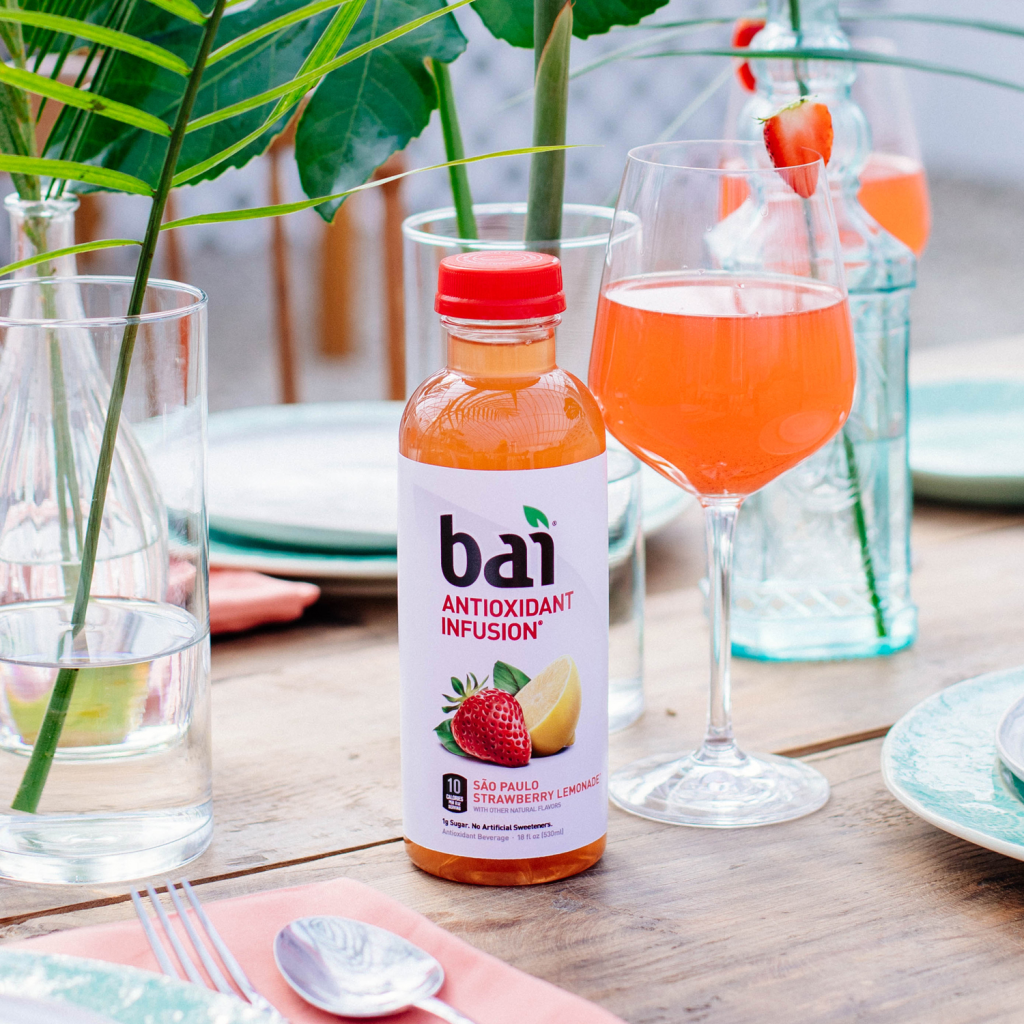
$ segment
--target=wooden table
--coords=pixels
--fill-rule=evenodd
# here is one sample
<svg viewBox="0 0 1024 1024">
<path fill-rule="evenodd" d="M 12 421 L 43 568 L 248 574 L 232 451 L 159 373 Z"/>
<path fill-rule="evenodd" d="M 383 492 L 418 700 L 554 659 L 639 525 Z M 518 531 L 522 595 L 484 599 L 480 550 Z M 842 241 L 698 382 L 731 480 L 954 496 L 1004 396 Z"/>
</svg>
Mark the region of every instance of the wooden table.
<svg viewBox="0 0 1024 1024">
<path fill-rule="evenodd" d="M 562 882 L 526 889 L 499 890 L 455 885 L 420 873 L 409 865 L 400 842 L 396 618 L 392 600 L 329 603 L 316 621 L 214 643 L 213 665 L 216 832 L 211 849 L 189 869 L 207 899 L 343 875 L 369 882 L 482 949 L 604 1005 L 632 1022 L 1015 1021 L 1024 989 L 1024 865 L 962 842 L 913 817 L 886 792 L 879 775 L 879 737 L 909 706 L 945 685 L 982 672 L 1024 663 L 1024 515 L 922 507 L 914 517 L 914 595 L 920 607 L 920 638 L 914 648 L 887 659 L 796 665 L 734 663 L 737 732 L 748 748 L 802 753 L 832 781 L 832 799 L 821 812 L 797 822 L 760 829 L 720 832 L 658 825 L 612 810 L 607 854 L 595 870 Z M 647 712 L 638 724 L 611 740 L 612 768 L 644 753 L 693 745 L 701 734 L 706 696 L 707 634 L 696 583 L 702 569 L 699 517 L 692 512 L 649 543 Z M 89 888 L 0 885 L 0 936 L 5 940 L 132 915 L 123 886 Z"/>
<path fill-rule="evenodd" d="M 830 1021 L 970 1022 L 1019 1021 L 1024 988 L 1024 865 L 947 835 L 910 814 L 885 791 L 879 772 L 880 739 L 891 724 L 920 699 L 958 680 L 1024 662 L 1024 515 L 919 505 L 915 512 L 913 593 L 920 610 L 920 636 L 913 648 L 886 659 L 787 665 L 734 661 L 734 703 L 737 734 L 747 748 L 807 756 L 831 779 L 832 797 L 824 809 L 801 821 L 759 829 L 721 832 L 659 825 L 611 810 L 608 852 L 596 868 L 570 880 L 532 888 L 499 890 L 455 885 L 412 869 L 402 850 L 398 760 L 398 669 L 395 603 L 387 599 L 328 602 L 302 624 L 214 643 L 213 688 L 216 833 L 210 850 L 188 870 L 207 899 L 344 875 L 367 881 L 489 953 L 591 999 L 633 1022 L 678 1022 L 821 1024 Z M 648 543 L 647 712 L 638 724 L 611 739 L 612 769 L 642 754 L 691 747 L 701 738 L 706 704 L 707 631 L 696 583 L 704 569 L 699 516 L 692 511 Z M 0 940 L 133 916 L 124 888 L 27 887 L 0 884 Z M 992 366 L 1024 375 L 1024 342 L 972 350 L 969 367 Z M 933 380 L 944 359 L 929 352 L 917 364 Z"/>
</svg>

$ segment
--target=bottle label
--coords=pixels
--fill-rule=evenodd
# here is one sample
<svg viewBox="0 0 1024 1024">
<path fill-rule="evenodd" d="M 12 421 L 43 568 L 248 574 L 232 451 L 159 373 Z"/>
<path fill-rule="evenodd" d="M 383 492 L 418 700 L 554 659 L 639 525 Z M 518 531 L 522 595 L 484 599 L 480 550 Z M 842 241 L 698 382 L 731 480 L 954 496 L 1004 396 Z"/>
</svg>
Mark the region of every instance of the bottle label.
<svg viewBox="0 0 1024 1024">
<path fill-rule="evenodd" d="M 430 850 L 467 857 L 502 860 L 553 856 L 583 847 L 605 835 L 607 822 L 608 676 L 608 539 L 606 464 L 604 455 L 565 467 L 516 471 L 474 471 L 426 465 L 399 457 L 399 622 L 404 830 L 407 838 Z"/>
</svg>

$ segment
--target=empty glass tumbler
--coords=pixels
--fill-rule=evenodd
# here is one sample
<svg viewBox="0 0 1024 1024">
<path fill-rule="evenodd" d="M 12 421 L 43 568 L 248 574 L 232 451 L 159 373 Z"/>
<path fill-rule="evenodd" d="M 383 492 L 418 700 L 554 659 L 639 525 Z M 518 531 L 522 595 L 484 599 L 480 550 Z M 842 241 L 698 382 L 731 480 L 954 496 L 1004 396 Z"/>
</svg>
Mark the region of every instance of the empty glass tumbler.
<svg viewBox="0 0 1024 1024">
<path fill-rule="evenodd" d="M 641 507 L 641 464 L 631 453 L 610 444 L 608 449 L 609 569 L 609 732 L 616 732 L 635 722 L 644 711 L 643 672 L 643 638 L 645 571 Z"/>
</svg>

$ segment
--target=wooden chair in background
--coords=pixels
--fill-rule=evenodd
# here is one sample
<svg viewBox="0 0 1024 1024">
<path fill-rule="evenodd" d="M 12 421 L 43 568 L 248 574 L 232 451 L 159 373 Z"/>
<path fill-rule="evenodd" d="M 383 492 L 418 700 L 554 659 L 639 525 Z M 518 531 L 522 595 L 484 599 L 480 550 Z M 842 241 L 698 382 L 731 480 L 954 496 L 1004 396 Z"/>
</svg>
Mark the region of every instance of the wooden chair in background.
<svg viewBox="0 0 1024 1024">
<path fill-rule="evenodd" d="M 357 334 L 358 275 L 363 251 L 349 207 L 342 203 L 331 224 L 325 225 L 319 249 L 318 287 L 316 297 L 319 325 L 318 352 L 331 359 L 351 356 Z M 404 211 L 400 181 L 381 185 L 384 211 L 381 231 L 384 292 L 384 324 L 387 398 L 405 398 L 405 378 L 403 265 L 401 225 Z M 300 402 L 292 295 L 289 277 L 289 245 L 282 219 L 273 220 L 272 267 L 281 402 Z M 271 204 L 284 202 L 280 165 L 281 155 L 294 141 L 294 129 L 282 133 L 268 151 Z M 390 177 L 405 168 L 398 153 L 375 172 L 375 179 Z"/>
<path fill-rule="evenodd" d="M 344 358 L 352 353 L 354 338 L 358 336 L 357 317 L 358 278 L 361 255 L 366 249 L 360 244 L 359 231 L 347 202 L 339 208 L 332 223 L 326 226 L 320 248 L 320 311 L 319 352 L 330 358 Z M 381 237 L 386 383 L 387 398 L 405 399 L 405 325 L 402 223 L 405 215 L 401 180 L 379 186 L 384 210 L 380 232 Z M 374 173 L 374 179 L 379 180 L 403 172 L 405 165 L 401 154 L 395 154 Z"/>
</svg>

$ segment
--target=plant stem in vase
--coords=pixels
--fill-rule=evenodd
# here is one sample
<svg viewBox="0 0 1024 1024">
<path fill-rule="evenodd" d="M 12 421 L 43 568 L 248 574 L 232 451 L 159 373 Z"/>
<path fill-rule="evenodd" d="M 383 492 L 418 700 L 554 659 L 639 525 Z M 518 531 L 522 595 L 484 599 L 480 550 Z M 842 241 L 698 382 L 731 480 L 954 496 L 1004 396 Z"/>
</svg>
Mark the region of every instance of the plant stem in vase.
<svg viewBox="0 0 1024 1024">
<path fill-rule="evenodd" d="M 449 67 L 443 62 L 427 57 L 427 62 L 432 72 L 438 96 L 438 104 L 447 161 L 459 160 L 466 156 L 452 86 Z M 464 164 L 449 168 L 449 177 L 460 237 L 467 239 L 477 239 L 478 235 L 467 168 Z"/>
<path fill-rule="evenodd" d="M 534 0 L 534 36 L 535 58 L 533 145 L 565 145 L 566 135 L 570 49 L 572 34 L 572 4 L 566 0 Z M 556 256 L 560 237 L 565 171 L 565 152 L 560 151 L 533 155 L 530 166 L 526 234 L 527 243 L 546 243 Z"/>
<path fill-rule="evenodd" d="M 77 638 L 85 624 L 115 442 L 133 353 L 139 325 L 130 321 L 125 327 L 110 395 L 83 549 L 81 568 L 71 619 L 72 637 Z M 199 48 L 168 144 L 159 182 L 154 195 L 127 313 L 130 319 L 141 313 L 165 207 L 202 75 L 226 5 L 226 0 L 217 0 L 205 24 Z M 61 668 L 57 675 L 42 724 L 20 786 L 12 804 L 13 809 L 33 813 L 37 810 L 60 738 L 79 670 L 72 668 Z"/>
</svg>

